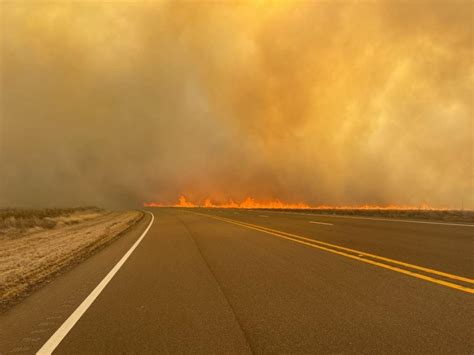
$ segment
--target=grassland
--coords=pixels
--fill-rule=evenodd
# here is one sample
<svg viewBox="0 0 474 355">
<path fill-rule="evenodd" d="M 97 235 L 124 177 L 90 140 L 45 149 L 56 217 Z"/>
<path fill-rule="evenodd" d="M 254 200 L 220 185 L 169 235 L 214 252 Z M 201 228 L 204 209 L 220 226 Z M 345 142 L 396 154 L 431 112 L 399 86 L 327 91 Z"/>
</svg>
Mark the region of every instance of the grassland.
<svg viewBox="0 0 474 355">
<path fill-rule="evenodd" d="M 0 311 L 3 311 L 30 292 L 62 271 L 82 260 L 109 243 L 135 225 L 143 216 L 143 212 L 135 211 L 111 212 L 95 208 L 72 208 L 70 209 L 42 209 L 38 210 L 8 209 L 0 210 Z"/>
<path fill-rule="evenodd" d="M 52 229 L 59 225 L 80 223 L 80 222 L 91 216 L 93 217 L 97 216 L 103 212 L 103 210 L 93 207 L 82 207 L 78 208 L 65 208 L 35 209 L 0 209 L 0 235 L 16 233 L 24 233 L 31 229 Z"/>
</svg>

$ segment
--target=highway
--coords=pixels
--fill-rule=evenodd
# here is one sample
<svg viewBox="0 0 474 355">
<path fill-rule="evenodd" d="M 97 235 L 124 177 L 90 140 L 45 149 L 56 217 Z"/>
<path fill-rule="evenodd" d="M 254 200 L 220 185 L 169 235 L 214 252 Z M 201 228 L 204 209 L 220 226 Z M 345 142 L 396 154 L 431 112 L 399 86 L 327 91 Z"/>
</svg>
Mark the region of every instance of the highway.
<svg viewBox="0 0 474 355">
<path fill-rule="evenodd" d="M 57 354 L 132 353 L 373 353 L 447 353 L 472 354 L 474 350 L 474 309 L 473 305 L 474 269 L 474 225 L 423 223 L 251 210 L 154 208 L 135 230 L 64 274 L 0 316 L 0 353 L 53 353 Z M 113 276 L 99 286 L 112 271 Z"/>
</svg>

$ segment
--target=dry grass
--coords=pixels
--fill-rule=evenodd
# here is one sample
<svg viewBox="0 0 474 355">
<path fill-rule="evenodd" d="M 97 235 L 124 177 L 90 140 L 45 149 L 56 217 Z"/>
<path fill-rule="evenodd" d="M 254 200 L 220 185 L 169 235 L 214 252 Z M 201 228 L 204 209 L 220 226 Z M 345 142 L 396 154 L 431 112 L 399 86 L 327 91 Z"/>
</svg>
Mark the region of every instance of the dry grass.
<svg viewBox="0 0 474 355">
<path fill-rule="evenodd" d="M 136 224 L 142 217 L 144 213 L 138 211 L 108 212 L 103 210 L 87 208 L 78 209 L 30 210 L 0 210 L 0 221 L 3 221 L 0 228 L 0 310 L 4 310 L 11 304 L 59 272 L 81 260 L 110 242 Z"/>
<path fill-rule="evenodd" d="M 59 208 L 43 209 L 0 209 L 0 233 L 7 234 L 7 231 L 17 230 L 23 233 L 29 229 L 33 228 L 50 229 L 55 228 L 59 220 L 72 216 L 76 216 L 84 214 L 93 214 L 96 216 L 105 211 L 92 207 L 82 207 L 80 208 L 71 208 L 63 209 Z"/>
</svg>

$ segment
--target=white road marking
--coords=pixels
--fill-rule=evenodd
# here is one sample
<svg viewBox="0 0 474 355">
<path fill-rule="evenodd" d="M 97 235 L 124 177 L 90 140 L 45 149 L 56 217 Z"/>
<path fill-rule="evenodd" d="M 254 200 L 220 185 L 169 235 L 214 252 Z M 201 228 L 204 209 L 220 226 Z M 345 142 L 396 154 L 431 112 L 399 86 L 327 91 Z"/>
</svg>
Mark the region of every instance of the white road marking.
<svg viewBox="0 0 474 355">
<path fill-rule="evenodd" d="M 154 221 L 154 216 L 152 213 L 148 212 L 152 217 L 151 221 L 139 238 L 127 252 L 96 287 L 56 331 L 38 351 L 37 354 L 42 355 L 51 354 L 70 331 L 91 305 L 119 270 L 137 247 L 145 236 L 148 231 L 151 227 Z"/>
<path fill-rule="evenodd" d="M 267 211 L 271 213 L 293 214 L 297 215 L 316 216 L 320 216 L 334 218 L 358 219 L 364 220 L 385 221 L 390 222 L 413 223 L 423 224 L 442 225 L 464 227 L 474 227 L 474 224 L 456 223 L 435 222 L 414 220 L 410 220 L 383 218 L 367 217 L 351 216 L 337 215 L 327 214 L 309 213 L 305 213 L 285 211 Z"/>
<path fill-rule="evenodd" d="M 308 222 L 314 224 L 328 225 L 332 226 L 334 224 L 330 223 L 320 222 L 313 221 Z"/>
</svg>

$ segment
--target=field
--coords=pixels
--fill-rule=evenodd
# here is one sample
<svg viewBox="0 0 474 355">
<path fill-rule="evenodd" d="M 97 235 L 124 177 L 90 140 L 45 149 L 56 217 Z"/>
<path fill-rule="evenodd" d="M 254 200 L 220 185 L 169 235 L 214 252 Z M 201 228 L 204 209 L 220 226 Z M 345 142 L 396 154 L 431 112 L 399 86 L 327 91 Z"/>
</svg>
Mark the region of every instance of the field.
<svg viewBox="0 0 474 355">
<path fill-rule="evenodd" d="M 111 212 L 96 208 L 72 208 L 68 209 L 50 209 L 32 210 L 6 209 L 0 210 L 0 311 L 4 309 L 63 270 L 81 260 L 113 240 L 137 223 L 143 216 L 143 212 L 135 211 Z"/>
</svg>

